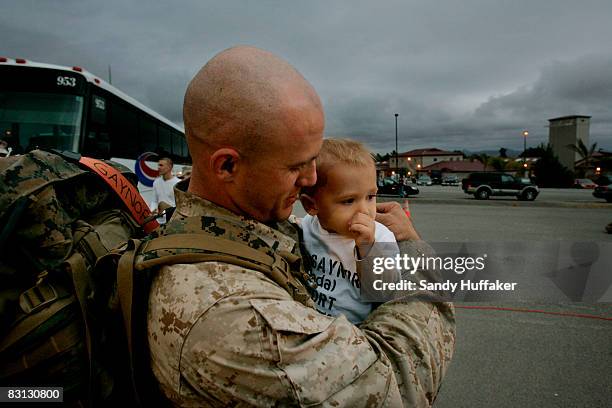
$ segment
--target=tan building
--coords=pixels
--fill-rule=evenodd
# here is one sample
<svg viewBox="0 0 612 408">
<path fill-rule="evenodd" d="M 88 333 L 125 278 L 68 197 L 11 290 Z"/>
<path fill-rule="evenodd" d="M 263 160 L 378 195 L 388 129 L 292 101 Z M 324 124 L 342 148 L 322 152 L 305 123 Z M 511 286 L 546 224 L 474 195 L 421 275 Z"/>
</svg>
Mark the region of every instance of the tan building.
<svg viewBox="0 0 612 408">
<path fill-rule="evenodd" d="M 480 160 L 471 160 L 467 159 L 460 161 L 443 161 L 432 164 L 422 169 L 425 172 L 430 174 L 434 171 L 440 171 L 442 177 L 449 176 L 455 176 L 461 180 L 467 177 L 471 172 L 495 171 L 494 167 L 487 165 L 486 168 Z"/>
<path fill-rule="evenodd" d="M 573 115 L 575 116 L 567 116 L 549 119 L 549 143 L 552 147 L 554 153 L 558 156 L 559 160 L 564 166 L 573 171 L 575 168 L 575 162 L 581 159 L 579 154 L 567 147 L 569 145 L 575 145 L 580 139 L 588 148 L 589 144 L 589 134 L 590 120 L 591 116 Z"/>
<path fill-rule="evenodd" d="M 417 149 L 398 154 L 398 163 L 396 165 L 395 156 L 389 157 L 389 166 L 391 169 L 398 168 L 404 168 L 414 174 L 426 167 L 439 162 L 447 161 L 451 162 L 456 161 L 462 161 L 464 158 L 463 153 L 459 151 L 446 151 L 435 148 L 426 148 L 422 149 Z"/>
</svg>

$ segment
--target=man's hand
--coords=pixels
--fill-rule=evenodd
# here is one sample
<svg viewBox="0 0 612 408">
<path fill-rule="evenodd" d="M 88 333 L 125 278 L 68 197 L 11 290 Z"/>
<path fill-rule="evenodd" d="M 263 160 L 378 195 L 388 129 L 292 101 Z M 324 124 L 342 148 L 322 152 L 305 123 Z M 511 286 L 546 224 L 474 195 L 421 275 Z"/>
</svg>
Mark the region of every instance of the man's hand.
<svg viewBox="0 0 612 408">
<path fill-rule="evenodd" d="M 397 241 L 412 240 L 420 240 L 421 238 L 414 228 L 410 218 L 407 215 L 398 202 L 385 202 L 383 203 L 377 203 L 377 208 L 376 221 L 377 221 L 383 224 L 393 232 Z"/>
<path fill-rule="evenodd" d="M 362 258 L 366 256 L 375 240 L 375 225 L 374 220 L 369 215 L 362 213 L 358 213 L 350 220 L 349 230 L 353 235 L 356 244 L 359 250 L 359 254 Z"/>
</svg>

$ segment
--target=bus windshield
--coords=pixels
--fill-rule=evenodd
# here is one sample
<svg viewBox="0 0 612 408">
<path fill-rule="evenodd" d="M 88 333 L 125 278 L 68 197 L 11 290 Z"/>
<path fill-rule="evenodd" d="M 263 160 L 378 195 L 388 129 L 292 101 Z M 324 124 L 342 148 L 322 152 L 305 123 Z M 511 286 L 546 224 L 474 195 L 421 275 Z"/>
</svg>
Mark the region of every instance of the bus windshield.
<svg viewBox="0 0 612 408">
<path fill-rule="evenodd" d="M 24 92 L 0 91 L 0 139 L 5 140 L 15 155 L 39 148 L 51 148 L 66 150 L 78 151 L 83 107 L 83 96 L 67 94 Z"/>
</svg>

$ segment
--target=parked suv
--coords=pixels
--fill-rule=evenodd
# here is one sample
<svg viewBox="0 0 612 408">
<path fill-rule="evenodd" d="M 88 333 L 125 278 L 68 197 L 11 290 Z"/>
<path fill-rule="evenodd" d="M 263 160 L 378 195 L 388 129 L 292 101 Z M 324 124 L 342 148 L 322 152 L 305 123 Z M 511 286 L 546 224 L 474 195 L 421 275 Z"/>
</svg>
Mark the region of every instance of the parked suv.
<svg viewBox="0 0 612 408">
<path fill-rule="evenodd" d="M 467 178 L 462 180 L 462 187 L 465 193 L 469 194 L 473 194 L 476 199 L 487 199 L 491 196 L 515 196 L 520 200 L 534 201 L 539 193 L 539 188 L 528 179 L 521 178 L 517 178 L 509 174 L 494 172 L 478 172 L 476 173 L 471 173 Z"/>
</svg>

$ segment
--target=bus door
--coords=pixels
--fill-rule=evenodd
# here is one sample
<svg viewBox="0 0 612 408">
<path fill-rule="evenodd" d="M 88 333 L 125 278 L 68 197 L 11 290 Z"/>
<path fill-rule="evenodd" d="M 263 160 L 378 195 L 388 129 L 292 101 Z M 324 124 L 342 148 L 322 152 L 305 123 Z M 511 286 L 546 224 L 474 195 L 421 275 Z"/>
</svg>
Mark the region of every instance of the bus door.
<svg viewBox="0 0 612 408">
<path fill-rule="evenodd" d="M 109 135 L 108 122 L 108 100 L 104 97 L 93 92 L 90 99 L 87 125 L 85 131 L 82 151 L 84 155 L 104 159 L 109 159 L 111 154 L 111 143 Z"/>
</svg>

